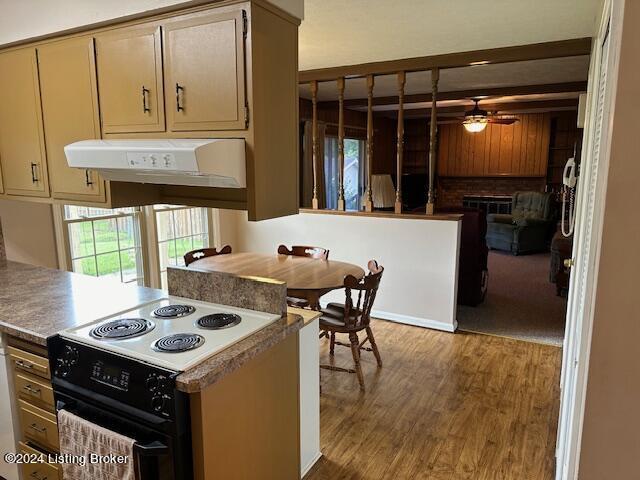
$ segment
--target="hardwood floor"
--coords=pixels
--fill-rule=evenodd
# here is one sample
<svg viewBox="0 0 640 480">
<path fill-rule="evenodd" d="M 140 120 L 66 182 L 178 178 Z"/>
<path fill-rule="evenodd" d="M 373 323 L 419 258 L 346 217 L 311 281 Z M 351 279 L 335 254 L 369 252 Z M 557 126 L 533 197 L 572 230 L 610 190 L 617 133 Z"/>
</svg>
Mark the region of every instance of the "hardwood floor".
<svg viewBox="0 0 640 480">
<path fill-rule="evenodd" d="M 497 337 L 463 332 L 452 334 L 376 320 L 372 326 L 385 365 L 378 370 L 372 353 L 363 351 L 362 360 L 367 391 L 361 394 L 356 375 L 323 370 L 321 402 L 321 447 L 324 455 L 306 476 L 304 480 L 372 479 L 411 479 L 452 480 L 467 479 L 544 480 L 553 478 L 559 396 L 560 348 Z M 336 346 L 335 364 L 350 367 L 352 360 L 349 348 Z M 328 342 L 321 347 L 321 363 L 329 363 Z"/>
</svg>

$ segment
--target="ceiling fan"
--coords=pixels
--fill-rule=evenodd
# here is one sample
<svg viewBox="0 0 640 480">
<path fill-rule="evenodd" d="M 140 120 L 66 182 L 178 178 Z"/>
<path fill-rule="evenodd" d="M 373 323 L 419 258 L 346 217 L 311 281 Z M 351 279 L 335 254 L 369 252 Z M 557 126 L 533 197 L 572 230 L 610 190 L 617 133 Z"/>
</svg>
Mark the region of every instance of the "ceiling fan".
<svg viewBox="0 0 640 480">
<path fill-rule="evenodd" d="M 475 104 L 473 109 L 466 111 L 464 117 L 460 118 L 465 129 L 469 132 L 474 133 L 483 131 L 489 123 L 507 125 L 511 125 L 520 119 L 513 115 L 497 115 L 482 109 L 479 106 L 480 99 L 476 98 L 472 98 Z"/>
</svg>

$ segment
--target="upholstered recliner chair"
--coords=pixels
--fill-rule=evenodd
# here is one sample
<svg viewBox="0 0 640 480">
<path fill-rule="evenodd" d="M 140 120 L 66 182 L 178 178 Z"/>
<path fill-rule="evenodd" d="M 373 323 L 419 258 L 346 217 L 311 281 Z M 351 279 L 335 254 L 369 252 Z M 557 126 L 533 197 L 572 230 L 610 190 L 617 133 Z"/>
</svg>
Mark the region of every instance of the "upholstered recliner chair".
<svg viewBox="0 0 640 480">
<path fill-rule="evenodd" d="M 488 214 L 487 219 L 487 244 L 490 249 L 509 251 L 515 255 L 531 252 L 548 250 L 549 234 L 554 224 L 553 215 L 553 209 L 551 193 L 529 192 L 517 192 L 512 195 L 512 215 L 498 214 Z"/>
</svg>

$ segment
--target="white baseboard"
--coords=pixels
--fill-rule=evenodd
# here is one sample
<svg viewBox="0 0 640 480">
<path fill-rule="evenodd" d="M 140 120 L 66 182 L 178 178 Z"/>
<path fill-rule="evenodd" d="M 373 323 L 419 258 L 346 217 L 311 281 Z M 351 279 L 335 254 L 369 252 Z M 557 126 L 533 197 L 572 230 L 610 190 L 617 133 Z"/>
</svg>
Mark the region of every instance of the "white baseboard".
<svg viewBox="0 0 640 480">
<path fill-rule="evenodd" d="M 308 464 L 308 465 L 302 468 L 301 477 L 302 479 L 310 470 L 322 456 L 322 452 L 318 451 L 315 457 Z"/>
<path fill-rule="evenodd" d="M 454 320 L 453 324 L 421 317 L 417 317 L 373 309 L 371 312 L 371 317 L 409 325 L 423 327 L 452 333 L 456 331 L 458 324 L 457 320 Z M 321 305 L 324 309 L 329 302 L 320 300 Z"/>
<path fill-rule="evenodd" d="M 457 328 L 457 320 L 452 324 L 440 321 L 418 317 L 382 311 L 373 309 L 371 313 L 372 317 L 420 327 L 429 328 L 449 332 L 454 332 Z"/>
</svg>

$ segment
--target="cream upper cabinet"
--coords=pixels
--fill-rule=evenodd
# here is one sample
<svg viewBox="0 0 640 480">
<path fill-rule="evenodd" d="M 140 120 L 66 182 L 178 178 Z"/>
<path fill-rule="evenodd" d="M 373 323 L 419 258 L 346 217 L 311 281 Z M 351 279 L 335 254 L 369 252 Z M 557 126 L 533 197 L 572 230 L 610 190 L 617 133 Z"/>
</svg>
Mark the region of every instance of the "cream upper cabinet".
<svg viewBox="0 0 640 480">
<path fill-rule="evenodd" d="M 165 92 L 167 115 L 167 130 L 174 131 L 221 130 L 241 130 L 247 127 L 245 105 L 244 13 L 241 9 L 227 12 L 199 14 L 183 17 L 163 25 L 165 72 Z"/>
<path fill-rule="evenodd" d="M 125 28 L 117 32 L 98 36 L 96 40 L 98 84 L 103 133 L 111 133 L 157 132 L 165 130 L 162 78 L 162 56 L 160 26 L 148 26 Z"/>
<path fill-rule="evenodd" d="M 75 200 L 104 201 L 104 182 L 96 172 L 69 167 L 64 152 L 64 146 L 77 141 L 100 138 L 100 129 L 96 87 L 94 45 L 93 38 L 86 37 L 67 40 L 37 47 L 45 138 L 52 196 L 58 199 Z"/>
<path fill-rule="evenodd" d="M 49 197 L 49 193 L 47 175 L 47 171 L 40 105 L 40 95 L 38 83 L 36 51 L 33 47 L 0 53 L 0 157 L 5 194 Z"/>
</svg>

